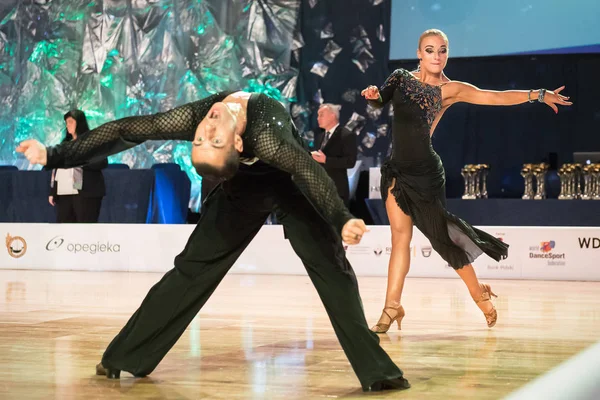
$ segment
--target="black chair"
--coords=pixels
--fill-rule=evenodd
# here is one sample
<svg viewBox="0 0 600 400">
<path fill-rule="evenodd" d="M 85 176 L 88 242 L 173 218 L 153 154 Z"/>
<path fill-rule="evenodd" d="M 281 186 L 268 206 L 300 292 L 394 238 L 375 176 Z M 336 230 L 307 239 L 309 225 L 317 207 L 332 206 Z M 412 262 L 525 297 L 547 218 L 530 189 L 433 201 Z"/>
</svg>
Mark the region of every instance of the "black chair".
<svg viewBox="0 0 600 400">
<path fill-rule="evenodd" d="M 113 164 L 108 164 L 107 169 L 130 169 L 128 165 L 126 164 L 119 163 L 115 163 Z"/>
</svg>

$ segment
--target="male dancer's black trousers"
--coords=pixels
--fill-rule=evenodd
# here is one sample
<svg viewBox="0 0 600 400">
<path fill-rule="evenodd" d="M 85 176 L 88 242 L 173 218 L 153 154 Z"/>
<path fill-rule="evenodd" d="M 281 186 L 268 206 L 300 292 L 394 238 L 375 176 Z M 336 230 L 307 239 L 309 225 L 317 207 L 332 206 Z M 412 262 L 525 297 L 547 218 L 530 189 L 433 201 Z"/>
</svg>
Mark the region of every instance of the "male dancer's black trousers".
<svg viewBox="0 0 600 400">
<path fill-rule="evenodd" d="M 175 258 L 175 266 L 149 292 L 139 308 L 105 351 L 102 361 L 104 366 L 129 372 L 139 377 L 150 374 L 183 333 L 240 255 L 261 228 L 269 214 L 274 210 L 295 252 L 301 259 L 324 305 L 340 343 L 361 383 L 363 390 L 367 390 L 376 381 L 401 377 L 402 373 L 380 346 L 378 336 L 369 330 L 365 317 L 355 275 L 348 261 L 339 235 L 317 212 L 292 181 L 290 175 L 264 165 L 256 168 L 242 166 L 235 177 L 218 186 L 205 200 L 199 221 L 182 253 Z"/>
</svg>

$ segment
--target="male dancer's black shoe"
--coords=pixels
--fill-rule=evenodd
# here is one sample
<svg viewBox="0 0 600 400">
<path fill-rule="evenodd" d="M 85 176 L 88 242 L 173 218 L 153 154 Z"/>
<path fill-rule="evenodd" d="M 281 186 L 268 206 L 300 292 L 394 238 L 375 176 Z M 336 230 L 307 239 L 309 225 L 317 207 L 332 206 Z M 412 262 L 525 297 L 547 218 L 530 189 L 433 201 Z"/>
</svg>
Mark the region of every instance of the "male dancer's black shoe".
<svg viewBox="0 0 600 400">
<path fill-rule="evenodd" d="M 96 366 L 96 375 L 103 375 L 107 376 L 108 379 L 119 379 L 121 370 L 109 368 L 105 368 L 102 363 L 98 363 Z"/>
<path fill-rule="evenodd" d="M 410 384 L 405 378 L 401 377 L 399 378 L 387 379 L 373 383 L 370 387 L 368 391 L 374 391 L 395 390 L 405 390 L 411 388 Z"/>
</svg>

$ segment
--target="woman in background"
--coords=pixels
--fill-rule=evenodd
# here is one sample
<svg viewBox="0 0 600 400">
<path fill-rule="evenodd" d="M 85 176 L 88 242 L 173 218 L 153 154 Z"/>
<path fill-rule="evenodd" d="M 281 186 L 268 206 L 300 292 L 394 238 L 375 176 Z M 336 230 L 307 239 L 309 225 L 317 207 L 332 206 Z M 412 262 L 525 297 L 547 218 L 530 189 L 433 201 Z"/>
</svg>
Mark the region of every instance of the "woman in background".
<svg viewBox="0 0 600 400">
<path fill-rule="evenodd" d="M 82 167 L 67 169 L 53 169 L 51 177 L 49 203 L 56 208 L 57 223 L 94 223 L 98 222 L 102 201 L 106 191 L 102 169 L 106 168 L 109 160 L 105 159 Z M 65 113 L 66 135 L 62 142 L 76 140 L 79 136 L 89 131 L 87 120 L 83 111 L 73 110 Z"/>
</svg>

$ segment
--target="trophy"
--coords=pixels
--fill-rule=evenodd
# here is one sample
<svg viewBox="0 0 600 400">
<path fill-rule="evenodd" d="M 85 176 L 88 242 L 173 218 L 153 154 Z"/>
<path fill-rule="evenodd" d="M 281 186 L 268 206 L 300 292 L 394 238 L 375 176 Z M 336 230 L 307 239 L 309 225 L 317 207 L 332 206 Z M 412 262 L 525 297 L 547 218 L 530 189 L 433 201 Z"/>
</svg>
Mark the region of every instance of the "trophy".
<svg viewBox="0 0 600 400">
<path fill-rule="evenodd" d="M 592 183 L 590 195 L 593 200 L 600 200 L 600 164 L 593 164 L 593 168 L 591 169 L 592 177 L 591 181 Z"/>
<path fill-rule="evenodd" d="M 461 199 L 488 199 L 487 184 L 487 177 L 490 167 L 486 164 L 479 164 L 475 165 L 471 164 L 467 164 L 460 170 L 464 181 L 464 192 Z"/>
<path fill-rule="evenodd" d="M 567 172 L 568 168 L 566 164 L 559 169 L 558 173 L 560 181 L 560 193 L 558 197 L 559 200 L 563 200 L 568 199 L 568 183 L 567 185 L 568 179 Z"/>
<path fill-rule="evenodd" d="M 487 176 L 489 172 L 489 165 L 485 164 L 479 164 L 475 167 L 478 169 L 477 179 L 476 180 L 477 193 L 476 198 L 486 199 L 488 198 L 487 187 Z"/>
<path fill-rule="evenodd" d="M 525 189 L 523 194 L 522 199 L 527 200 L 533 199 L 534 195 L 533 190 L 533 164 L 524 164 L 521 170 L 521 175 L 525 181 Z"/>
<path fill-rule="evenodd" d="M 581 199 L 585 200 L 594 199 L 594 196 L 597 196 L 597 186 L 598 172 L 594 172 L 598 170 L 598 164 L 591 164 L 583 166 L 580 164 L 577 163 L 573 164 L 563 164 L 559 171 L 559 175 L 561 184 L 561 190 L 558 198 L 562 200 L 567 199 Z"/>
<path fill-rule="evenodd" d="M 575 164 L 563 164 L 558 173 L 560 179 L 561 185 L 560 195 L 558 197 L 559 200 L 569 200 L 577 198 L 577 191 L 576 187 L 578 182 L 577 179 L 577 169 Z"/>
<path fill-rule="evenodd" d="M 573 164 L 568 164 L 566 169 L 567 177 L 566 182 L 567 184 L 566 199 L 571 200 L 575 198 L 575 180 L 576 170 Z"/>
<path fill-rule="evenodd" d="M 547 163 L 542 163 L 538 164 L 523 164 L 521 171 L 521 175 L 524 179 L 525 187 L 522 199 L 529 200 L 531 199 L 540 200 L 547 198 L 545 181 L 549 166 Z"/>
<path fill-rule="evenodd" d="M 573 175 L 572 179 L 573 183 L 573 189 L 572 194 L 574 199 L 581 199 L 582 197 L 582 190 L 581 185 L 583 173 L 582 172 L 582 165 L 578 163 L 574 164 L 573 165 Z"/>
<path fill-rule="evenodd" d="M 546 193 L 545 180 L 549 165 L 545 163 L 540 163 L 542 164 L 533 165 L 533 170 L 532 172 L 535 178 L 536 184 L 536 189 L 534 194 L 533 199 L 538 200 L 546 199 Z"/>
<path fill-rule="evenodd" d="M 582 168 L 583 182 L 583 188 L 581 198 L 583 200 L 589 200 L 593 198 L 594 194 L 594 179 L 593 170 L 594 166 L 591 164 L 586 165 Z"/>
<path fill-rule="evenodd" d="M 465 185 L 464 191 L 462 199 L 476 199 L 476 196 L 474 194 L 474 175 L 476 171 L 475 166 L 471 164 L 467 164 L 462 168 L 461 172 Z"/>
<path fill-rule="evenodd" d="M 465 165 L 461 170 L 461 176 L 463 177 L 464 187 L 462 198 L 463 199 L 468 199 L 468 192 L 469 188 L 468 179 L 467 165 Z"/>
</svg>

